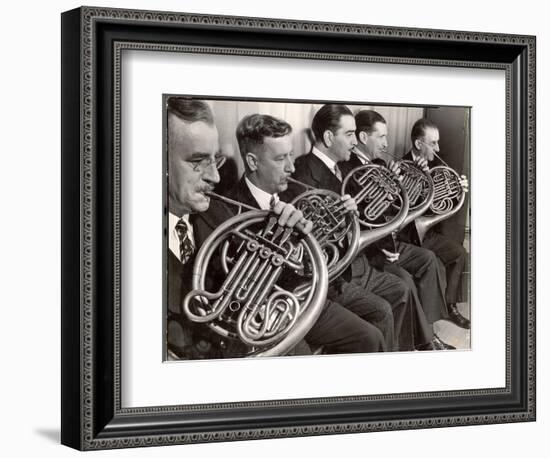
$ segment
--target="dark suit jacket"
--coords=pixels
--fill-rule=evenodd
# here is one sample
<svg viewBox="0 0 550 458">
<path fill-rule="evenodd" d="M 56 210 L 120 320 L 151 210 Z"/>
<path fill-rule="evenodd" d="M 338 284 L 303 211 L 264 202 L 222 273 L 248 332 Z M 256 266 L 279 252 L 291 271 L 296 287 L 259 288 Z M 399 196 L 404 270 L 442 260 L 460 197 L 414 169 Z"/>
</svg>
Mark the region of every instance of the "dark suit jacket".
<svg viewBox="0 0 550 458">
<path fill-rule="evenodd" d="M 339 167 L 344 177 L 349 174 L 352 170 L 363 165 L 363 164 L 359 158 L 355 154 L 351 154 L 350 160 L 348 161 L 342 162 L 338 164 Z"/>
<path fill-rule="evenodd" d="M 220 358 L 224 357 L 221 347 L 222 337 L 209 330 L 206 326 L 190 322 L 184 314 L 182 307 L 184 297 L 191 289 L 191 277 L 194 261 L 194 256 L 184 266 L 172 252 L 168 250 L 167 264 L 168 320 L 174 320 L 179 322 L 183 328 L 186 336 L 185 352 L 188 358 L 194 359 L 201 358 Z M 203 213 L 190 215 L 189 219 L 193 229 L 193 234 L 197 251 L 214 229 L 235 214 L 225 205 L 219 201 L 211 200 L 209 210 Z M 212 271 L 207 280 L 219 280 L 218 273 Z M 199 345 L 201 341 L 209 343 L 205 349 Z M 207 281 L 207 290 L 211 283 Z"/>
<path fill-rule="evenodd" d="M 250 206 L 260 209 L 260 208 L 256 200 L 252 194 L 245 180 L 245 175 L 243 175 L 239 181 L 237 185 L 228 190 L 227 197 Z"/>
<path fill-rule="evenodd" d="M 321 189 L 326 189 L 340 194 L 342 184 L 336 177 L 332 171 L 313 153 L 309 153 L 298 158 L 295 162 L 295 170 L 293 178 L 305 184 Z M 304 192 L 305 188 L 296 184 L 290 183 L 288 189 L 280 195 L 281 200 L 288 202 L 292 200 L 298 195 Z"/>
<path fill-rule="evenodd" d="M 364 253 L 369 260 L 370 264 L 380 270 L 383 270 L 386 257 L 381 250 L 384 249 L 391 252 L 397 251 L 396 250 L 395 244 L 392 236 L 388 235 L 382 239 L 370 245 L 365 249 Z M 363 165 L 364 165 L 358 157 L 353 153 L 349 161 L 339 164 L 340 168 L 345 177 L 354 169 Z M 381 165 L 387 168 L 387 165 L 383 159 L 375 159 L 371 162 L 376 165 Z M 353 184 L 350 189 L 351 193 L 356 194 L 361 190 L 357 187 L 354 190 Z"/>
</svg>

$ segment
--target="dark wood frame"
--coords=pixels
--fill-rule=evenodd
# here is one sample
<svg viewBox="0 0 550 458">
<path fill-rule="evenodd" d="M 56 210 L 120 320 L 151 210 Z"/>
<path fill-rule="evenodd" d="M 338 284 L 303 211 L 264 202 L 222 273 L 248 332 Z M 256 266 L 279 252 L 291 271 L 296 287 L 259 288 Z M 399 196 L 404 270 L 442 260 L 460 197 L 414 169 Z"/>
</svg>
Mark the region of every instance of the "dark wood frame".
<svg viewBox="0 0 550 458">
<path fill-rule="evenodd" d="M 85 7 L 62 14 L 62 443 L 81 450 L 202 442 L 419 428 L 535 420 L 535 37 L 527 36 L 293 21 L 287 20 L 123 10 Z M 506 281 L 506 387 L 493 389 L 292 400 L 277 400 L 247 403 L 122 409 L 120 402 L 120 141 L 119 137 L 120 115 L 120 56 L 123 49 L 165 50 L 178 52 L 268 56 L 499 69 L 506 71 L 506 146 L 507 152 Z"/>
</svg>

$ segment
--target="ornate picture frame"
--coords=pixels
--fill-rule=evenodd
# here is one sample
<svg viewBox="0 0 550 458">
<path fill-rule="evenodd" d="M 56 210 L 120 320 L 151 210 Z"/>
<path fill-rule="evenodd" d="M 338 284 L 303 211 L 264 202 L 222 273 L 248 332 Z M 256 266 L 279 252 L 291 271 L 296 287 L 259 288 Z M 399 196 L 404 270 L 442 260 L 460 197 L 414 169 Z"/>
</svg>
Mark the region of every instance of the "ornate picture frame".
<svg viewBox="0 0 550 458">
<path fill-rule="evenodd" d="M 527 36 L 282 20 L 82 7 L 62 14 L 62 444 L 82 450 L 392 430 L 525 421 L 535 421 L 535 102 L 535 37 Z M 505 72 L 506 122 L 506 345 L 506 386 L 463 390 L 270 400 L 243 402 L 133 407 L 123 407 L 121 375 L 121 173 L 121 57 L 124 50 L 358 62 L 500 70 Z"/>
</svg>

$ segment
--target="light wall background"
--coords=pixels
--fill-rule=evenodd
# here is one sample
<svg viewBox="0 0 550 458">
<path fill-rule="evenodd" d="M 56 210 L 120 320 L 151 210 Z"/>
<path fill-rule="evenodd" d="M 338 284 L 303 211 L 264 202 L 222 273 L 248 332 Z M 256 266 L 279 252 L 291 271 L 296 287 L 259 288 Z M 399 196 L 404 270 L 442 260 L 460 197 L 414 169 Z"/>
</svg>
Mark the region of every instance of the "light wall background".
<svg viewBox="0 0 550 458">
<path fill-rule="evenodd" d="M 77 452 L 59 445 L 60 403 L 60 12 L 79 6 L 79 1 L 30 2 L 9 2 L 3 5 L 0 38 L 2 69 L 0 73 L 0 150 L 2 157 L 0 168 L 0 197 L 2 217 L 0 227 L 0 345 L 1 351 L 0 404 L 0 455 L 7 457 L 29 456 L 54 457 L 82 456 Z M 546 330 L 550 324 L 550 295 L 546 279 L 550 277 L 548 233 L 550 229 L 547 200 L 550 195 L 550 180 L 545 179 L 545 170 L 550 170 L 550 140 L 544 128 L 550 124 L 550 34 L 545 3 L 533 0 L 480 2 L 475 0 L 447 3 L 432 0 L 372 2 L 298 2 L 294 0 L 279 0 L 275 2 L 203 0 L 96 0 L 90 3 L 100 6 L 313 20 L 537 35 L 538 161 L 538 368 L 538 421 L 534 423 L 478 426 L 260 441 L 97 452 L 102 456 L 155 457 L 300 457 L 389 456 L 462 458 L 488 454 L 501 458 L 524 456 L 532 457 L 547 456 L 550 423 L 549 366 L 550 335 Z"/>
<path fill-rule="evenodd" d="M 235 133 L 237 125 L 245 116 L 258 113 L 270 115 L 286 121 L 293 127 L 294 155 L 297 157 L 309 153 L 312 145 L 311 123 L 316 112 L 321 108 L 323 104 L 307 103 L 294 103 L 263 101 L 211 100 L 205 99 L 213 109 L 215 121 L 220 137 L 220 146 L 223 154 L 234 159 L 238 166 L 239 175 L 243 173 L 244 168 L 239 151 Z M 414 123 L 425 115 L 425 107 L 390 106 L 348 104 L 347 105 L 354 115 L 363 108 L 377 111 L 386 119 L 388 130 L 388 153 L 400 159 L 411 147 L 410 133 Z M 449 107 L 448 109 L 463 113 L 465 108 Z M 456 132 L 456 136 L 464 136 L 463 132 Z"/>
</svg>

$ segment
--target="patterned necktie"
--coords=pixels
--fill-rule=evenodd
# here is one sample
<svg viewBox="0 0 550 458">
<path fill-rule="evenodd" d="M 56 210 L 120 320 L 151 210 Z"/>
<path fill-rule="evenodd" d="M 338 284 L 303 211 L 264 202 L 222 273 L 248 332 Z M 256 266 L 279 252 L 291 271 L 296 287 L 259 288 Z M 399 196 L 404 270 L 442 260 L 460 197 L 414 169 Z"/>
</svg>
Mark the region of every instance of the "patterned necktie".
<svg viewBox="0 0 550 458">
<path fill-rule="evenodd" d="M 342 175 L 340 170 L 337 164 L 335 164 L 334 169 L 334 173 L 337 178 L 341 183 L 342 180 Z"/>
<path fill-rule="evenodd" d="M 180 219 L 177 223 L 175 227 L 180 243 L 180 259 L 183 264 L 186 264 L 193 254 L 194 250 L 194 246 L 188 234 L 188 227 L 184 220 Z"/>
<path fill-rule="evenodd" d="M 272 210 L 278 202 L 279 200 L 278 198 L 275 194 L 271 196 L 269 206 L 270 204 L 270 209 Z"/>
</svg>

